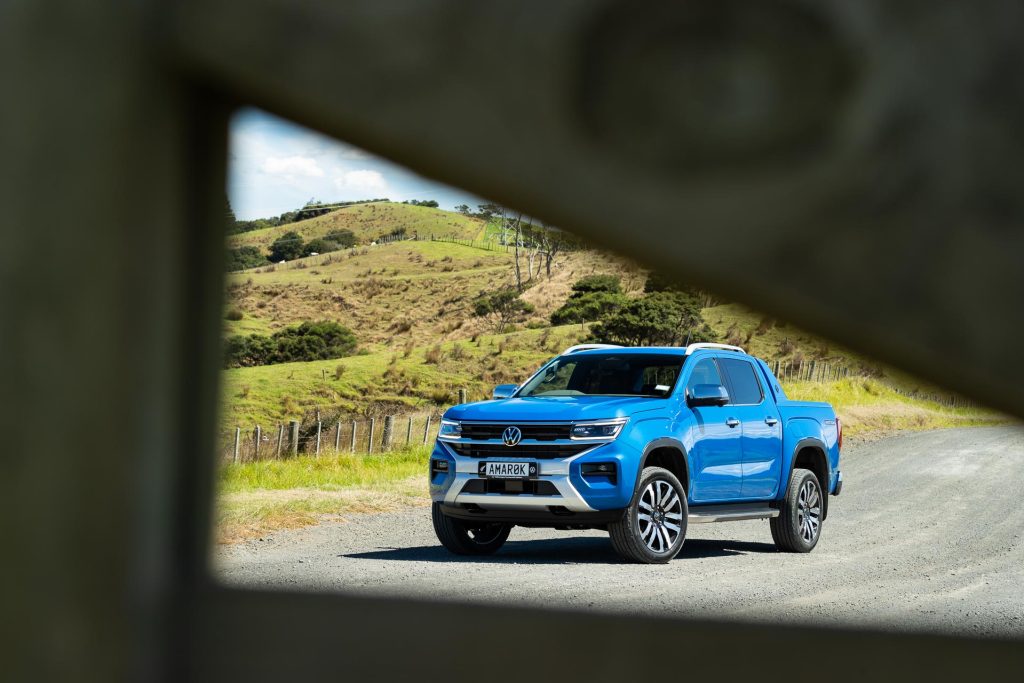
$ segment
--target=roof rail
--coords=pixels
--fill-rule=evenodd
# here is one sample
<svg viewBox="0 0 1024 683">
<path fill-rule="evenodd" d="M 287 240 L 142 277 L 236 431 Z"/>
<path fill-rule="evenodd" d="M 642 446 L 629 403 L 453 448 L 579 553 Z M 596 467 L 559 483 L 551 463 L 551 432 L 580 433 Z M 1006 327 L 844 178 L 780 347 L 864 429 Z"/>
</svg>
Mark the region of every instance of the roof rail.
<svg viewBox="0 0 1024 683">
<path fill-rule="evenodd" d="M 600 349 L 623 348 L 622 346 L 610 344 L 578 344 L 563 350 L 562 355 L 568 355 L 580 351 Z"/>
<path fill-rule="evenodd" d="M 746 354 L 745 353 L 744 349 L 738 346 L 715 343 L 694 343 L 686 346 L 686 355 L 690 355 L 695 351 L 703 349 L 716 349 L 733 351 Z"/>
</svg>

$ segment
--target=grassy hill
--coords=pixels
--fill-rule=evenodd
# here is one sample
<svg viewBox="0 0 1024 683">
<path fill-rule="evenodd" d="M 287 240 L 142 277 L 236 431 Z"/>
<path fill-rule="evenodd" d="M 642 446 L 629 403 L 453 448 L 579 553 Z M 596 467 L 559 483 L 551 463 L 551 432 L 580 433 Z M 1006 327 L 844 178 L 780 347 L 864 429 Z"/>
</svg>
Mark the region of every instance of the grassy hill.
<svg viewBox="0 0 1024 683">
<path fill-rule="evenodd" d="M 428 238 L 432 235 L 456 237 L 460 239 L 481 239 L 486 226 L 482 220 L 435 208 L 388 202 L 374 202 L 345 207 L 320 216 L 284 225 L 231 235 L 228 239 L 228 247 L 254 246 L 266 251 L 273 241 L 290 231 L 298 232 L 305 241 L 324 236 L 335 230 L 347 229 L 353 232 L 360 243 L 369 243 L 395 230 L 404 228 L 409 236 L 417 234 L 422 238 Z"/>
<path fill-rule="evenodd" d="M 332 320 L 351 328 L 357 337 L 361 354 L 343 359 L 236 369 L 225 371 L 224 425 L 270 425 L 320 410 L 326 413 L 376 414 L 418 411 L 452 403 L 459 388 L 467 389 L 471 398 L 484 398 L 496 383 L 521 380 L 541 362 L 588 335 L 587 325 L 550 327 L 549 315 L 570 296 L 572 283 L 589 274 L 617 275 L 629 296 L 640 296 L 648 273 L 629 261 L 593 250 L 559 254 L 548 279 L 540 258 L 521 260 L 524 280 L 533 274 L 522 297 L 536 310 L 506 335 L 496 335 L 492 322 L 473 315 L 472 301 L 480 294 L 513 285 L 513 254 L 450 243 L 408 240 L 375 246 L 365 246 L 228 275 L 228 318 L 224 334 L 265 334 L 307 320 Z M 910 390 L 938 392 L 807 333 L 734 304 L 718 304 L 702 311 L 710 327 L 722 341 L 738 344 L 762 358 L 795 361 L 825 361 Z M 268 244 L 277 236 L 295 228 L 308 239 L 347 226 L 365 239 L 402 227 L 428 235 L 449 227 L 464 239 L 479 238 L 485 227 L 482 221 L 433 208 L 389 203 L 354 205 L 308 221 L 232 236 L 232 244 Z"/>
</svg>

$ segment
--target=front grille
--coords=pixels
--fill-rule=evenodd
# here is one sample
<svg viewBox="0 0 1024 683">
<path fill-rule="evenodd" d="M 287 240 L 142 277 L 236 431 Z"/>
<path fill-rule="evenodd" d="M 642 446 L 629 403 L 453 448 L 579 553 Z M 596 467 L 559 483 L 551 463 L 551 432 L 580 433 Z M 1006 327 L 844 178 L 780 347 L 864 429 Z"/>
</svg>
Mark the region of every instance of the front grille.
<svg viewBox="0 0 1024 683">
<path fill-rule="evenodd" d="M 479 494 L 496 493 L 510 495 L 559 495 L 557 488 L 550 481 L 487 479 L 474 479 L 467 482 L 460 493 Z"/>
<path fill-rule="evenodd" d="M 504 430 L 510 426 L 515 426 L 520 429 L 523 439 L 546 441 L 569 439 L 571 424 L 542 424 L 502 423 L 486 424 L 462 422 L 461 432 L 463 438 L 478 440 L 501 440 Z"/>
<path fill-rule="evenodd" d="M 549 444 L 525 445 L 521 443 L 513 448 L 501 444 L 446 442 L 458 455 L 475 458 L 513 458 L 554 459 L 571 457 L 597 445 L 593 443 L 565 444 Z"/>
</svg>

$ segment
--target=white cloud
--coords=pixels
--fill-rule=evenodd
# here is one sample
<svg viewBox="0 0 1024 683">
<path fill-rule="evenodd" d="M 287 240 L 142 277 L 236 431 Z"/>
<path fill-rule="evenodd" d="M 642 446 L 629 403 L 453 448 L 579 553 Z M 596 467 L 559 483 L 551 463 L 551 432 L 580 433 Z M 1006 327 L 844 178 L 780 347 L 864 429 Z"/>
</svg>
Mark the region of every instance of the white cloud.
<svg viewBox="0 0 1024 683">
<path fill-rule="evenodd" d="M 265 173 L 272 175 L 314 177 L 321 177 L 325 175 L 317 160 L 311 157 L 296 156 L 280 157 L 266 157 L 260 169 Z"/>
<path fill-rule="evenodd" d="M 334 182 L 337 188 L 343 190 L 349 189 L 366 191 L 369 190 L 386 190 L 388 185 L 382 174 L 377 171 L 366 169 L 362 169 L 347 172 L 335 178 Z"/>
</svg>

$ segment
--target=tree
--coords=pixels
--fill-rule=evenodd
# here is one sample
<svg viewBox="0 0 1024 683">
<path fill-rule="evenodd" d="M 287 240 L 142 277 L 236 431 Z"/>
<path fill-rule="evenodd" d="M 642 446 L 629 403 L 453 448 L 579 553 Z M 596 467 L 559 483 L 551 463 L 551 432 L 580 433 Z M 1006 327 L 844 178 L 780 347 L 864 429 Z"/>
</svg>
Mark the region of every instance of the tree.
<svg viewBox="0 0 1024 683">
<path fill-rule="evenodd" d="M 659 292 L 678 292 L 689 295 L 701 302 L 702 307 L 707 307 L 715 305 L 715 298 L 709 293 L 703 290 L 690 286 L 682 285 L 676 280 L 657 271 L 652 271 L 648 276 L 647 280 L 644 287 L 644 291 L 648 293 Z"/>
<path fill-rule="evenodd" d="M 301 235 L 294 231 L 289 231 L 274 241 L 270 248 L 270 260 L 274 262 L 293 260 L 302 256 L 303 250 L 303 241 Z"/>
<path fill-rule="evenodd" d="M 628 298 L 622 294 L 619 278 L 609 275 L 591 275 L 580 279 L 572 287 L 573 292 L 565 304 L 551 314 L 551 323 L 557 325 L 602 320 L 621 308 L 628 303 Z"/>
<path fill-rule="evenodd" d="M 573 296 L 589 293 L 600 292 L 621 293 L 621 282 L 619 278 L 612 275 L 602 274 L 594 274 L 582 278 L 576 281 L 572 286 Z"/>
<path fill-rule="evenodd" d="M 517 290 L 508 288 L 489 293 L 482 293 L 474 300 L 473 307 L 474 315 L 493 319 L 497 334 L 501 334 L 510 322 L 514 321 L 524 314 L 534 312 L 534 307 L 521 299 Z"/>
<path fill-rule="evenodd" d="M 715 341 L 714 334 L 703 320 L 698 302 L 690 295 L 677 292 L 655 292 L 629 302 L 603 322 L 596 325 L 591 329 L 591 340 L 600 343 L 611 343 L 632 346 L 677 346 L 688 342 Z"/>
<path fill-rule="evenodd" d="M 544 258 L 546 276 L 550 279 L 552 275 L 552 265 L 557 254 L 569 248 L 575 240 L 562 231 L 543 225 L 532 227 L 530 238 L 538 247 Z"/>
<path fill-rule="evenodd" d="M 470 211 L 470 207 L 466 204 L 461 204 L 454 207 L 457 212 L 463 215 L 469 215 Z"/>
</svg>

